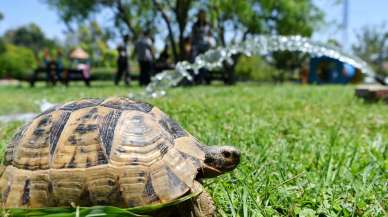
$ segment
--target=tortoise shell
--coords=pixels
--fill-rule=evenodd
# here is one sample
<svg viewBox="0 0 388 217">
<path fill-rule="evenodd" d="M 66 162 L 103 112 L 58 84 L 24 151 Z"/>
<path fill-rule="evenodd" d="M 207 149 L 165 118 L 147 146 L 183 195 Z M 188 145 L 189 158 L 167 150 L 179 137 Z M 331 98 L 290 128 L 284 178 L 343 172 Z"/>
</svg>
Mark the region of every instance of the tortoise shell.
<svg viewBox="0 0 388 217">
<path fill-rule="evenodd" d="M 192 187 L 198 170 L 205 157 L 204 151 L 196 139 L 183 129 L 175 122 L 157 108 L 147 103 L 134 101 L 127 98 L 110 98 L 106 99 L 85 99 L 54 107 L 44 112 L 22 127 L 16 134 L 6 149 L 5 158 L 5 164 L 0 181 L 0 199 L 6 207 L 35 207 L 68 206 L 72 203 L 85 206 L 102 204 L 126 207 L 131 207 L 171 201 L 187 193 Z"/>
</svg>

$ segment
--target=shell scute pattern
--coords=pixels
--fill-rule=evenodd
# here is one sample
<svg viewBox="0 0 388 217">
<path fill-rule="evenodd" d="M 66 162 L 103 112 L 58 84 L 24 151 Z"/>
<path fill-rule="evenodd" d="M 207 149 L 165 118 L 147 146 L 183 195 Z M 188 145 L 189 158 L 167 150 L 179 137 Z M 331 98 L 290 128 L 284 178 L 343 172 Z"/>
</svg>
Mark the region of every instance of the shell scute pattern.
<svg viewBox="0 0 388 217">
<path fill-rule="evenodd" d="M 102 106 L 115 109 L 124 110 L 134 110 L 141 111 L 147 113 L 151 111 L 153 107 L 152 105 L 144 102 L 140 102 L 128 99 L 129 98 L 121 97 L 117 97 L 113 98 L 109 98 L 102 103 L 101 106 Z"/>
<path fill-rule="evenodd" d="M 169 146 L 173 145 L 171 136 L 160 128 L 157 124 L 157 121 L 150 114 L 146 114 L 136 111 L 124 112 L 118 122 L 113 140 L 112 152 L 110 158 L 113 165 L 140 165 L 149 166 L 161 159 L 161 154 L 158 146 L 163 143 Z"/>
<path fill-rule="evenodd" d="M 110 156 L 111 149 L 113 140 L 114 134 L 118 120 L 120 117 L 122 112 L 119 110 L 112 110 L 102 119 L 101 119 L 99 127 L 100 131 L 100 138 L 103 146 L 101 147 L 105 150 L 104 151 L 107 156 Z"/>
<path fill-rule="evenodd" d="M 99 204 L 112 204 L 127 207 L 171 201 L 185 194 L 192 186 L 199 167 L 204 158 L 204 153 L 191 135 L 186 132 L 175 122 L 158 109 L 149 104 L 133 101 L 126 98 L 111 98 L 104 100 L 88 99 L 73 102 L 58 106 L 35 119 L 30 123 L 24 126 L 15 136 L 6 151 L 6 161 L 9 165 L 0 180 L 0 191 L 2 202 L 9 207 L 67 206 L 71 202 L 88 205 Z"/>
<path fill-rule="evenodd" d="M 75 101 L 67 103 L 60 107 L 59 109 L 64 110 L 74 111 L 77 110 L 89 107 L 96 106 L 102 103 L 103 101 L 103 99 L 82 99 L 84 100 Z"/>
<path fill-rule="evenodd" d="M 31 122 L 28 123 L 24 125 L 17 131 L 12 140 L 8 145 L 6 148 L 4 159 L 5 159 L 4 165 L 9 165 L 13 163 L 15 150 L 16 150 L 18 145 L 19 145 L 20 141 L 23 137 L 25 133 L 26 130 L 28 129 Z"/>
<path fill-rule="evenodd" d="M 82 168 L 94 166 L 101 164 L 105 164 L 108 162 L 108 158 L 105 153 L 105 151 L 102 147 L 100 137 L 99 123 L 110 111 L 109 109 L 101 107 L 93 107 L 77 110 L 72 112 L 63 131 L 59 138 L 57 147 L 52 158 L 51 168 L 76 168 L 80 167 Z"/>
<path fill-rule="evenodd" d="M 16 138 L 17 141 L 12 141 L 11 144 L 17 142 L 17 147 L 14 148 L 12 158 L 13 158 L 12 163 L 15 167 L 28 169 L 32 170 L 41 169 L 48 169 L 49 167 L 50 156 L 49 152 L 53 141 L 51 137 L 53 130 L 54 125 L 61 116 L 61 112 L 52 112 L 38 117 L 29 123 L 27 128 L 23 130 L 23 134 L 18 138 Z"/>
<path fill-rule="evenodd" d="M 170 118 L 166 116 L 159 120 L 159 124 L 175 138 L 184 137 L 188 135 L 183 128 L 180 127 L 175 121 Z"/>
</svg>

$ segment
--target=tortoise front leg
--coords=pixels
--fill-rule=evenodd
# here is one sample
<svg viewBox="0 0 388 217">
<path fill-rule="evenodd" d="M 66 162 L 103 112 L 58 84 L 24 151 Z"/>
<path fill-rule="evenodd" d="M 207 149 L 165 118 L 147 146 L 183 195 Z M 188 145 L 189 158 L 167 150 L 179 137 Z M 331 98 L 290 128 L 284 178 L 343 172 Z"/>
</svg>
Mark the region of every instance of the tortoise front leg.
<svg viewBox="0 0 388 217">
<path fill-rule="evenodd" d="M 216 215 L 216 208 L 213 200 L 209 193 L 205 191 L 203 191 L 193 202 L 194 213 L 193 213 L 195 217 L 215 217 Z"/>
<path fill-rule="evenodd" d="M 188 202 L 183 204 L 179 207 L 178 206 L 179 216 L 184 217 L 188 216 L 191 217 L 215 217 L 216 215 L 216 208 L 213 200 L 209 193 L 204 190 L 202 185 L 198 182 L 194 182 L 194 186 L 192 191 L 195 192 L 202 191 L 197 197 Z"/>
</svg>

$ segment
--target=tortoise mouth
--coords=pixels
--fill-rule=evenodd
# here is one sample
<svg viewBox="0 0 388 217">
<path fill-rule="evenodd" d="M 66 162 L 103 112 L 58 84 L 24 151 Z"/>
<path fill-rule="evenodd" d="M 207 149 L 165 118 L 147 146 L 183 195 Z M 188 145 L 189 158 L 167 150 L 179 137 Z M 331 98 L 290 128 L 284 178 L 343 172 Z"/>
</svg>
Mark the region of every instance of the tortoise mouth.
<svg viewBox="0 0 388 217">
<path fill-rule="evenodd" d="M 237 165 L 236 164 L 226 165 L 221 168 L 219 168 L 206 164 L 204 164 L 199 168 L 197 176 L 199 178 L 212 178 L 223 174 L 226 172 L 231 171 L 235 169 Z"/>
<path fill-rule="evenodd" d="M 220 170 L 214 167 L 210 166 L 206 164 L 203 164 L 198 170 L 197 178 L 210 178 L 218 176 L 222 174 L 223 172 Z"/>
<path fill-rule="evenodd" d="M 205 167 L 206 169 L 215 173 L 221 174 L 223 172 L 215 167 L 211 166 L 205 164 Z"/>
</svg>

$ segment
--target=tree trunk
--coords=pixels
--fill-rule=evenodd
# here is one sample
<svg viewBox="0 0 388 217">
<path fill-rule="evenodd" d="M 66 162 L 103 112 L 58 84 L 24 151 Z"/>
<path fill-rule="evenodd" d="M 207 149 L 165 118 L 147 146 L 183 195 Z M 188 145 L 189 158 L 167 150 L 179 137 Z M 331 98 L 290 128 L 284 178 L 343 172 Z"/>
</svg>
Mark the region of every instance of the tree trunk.
<svg viewBox="0 0 388 217">
<path fill-rule="evenodd" d="M 187 23 L 188 16 L 188 12 L 190 8 L 192 1 L 193 0 L 177 0 L 175 10 L 175 12 L 178 24 L 179 30 L 179 47 L 180 51 L 179 60 L 183 60 L 184 58 L 185 49 L 184 46 L 184 33 Z"/>
<path fill-rule="evenodd" d="M 167 15 L 163 10 L 161 6 L 157 1 L 158 0 L 153 0 L 153 3 L 156 9 L 161 13 L 162 17 L 166 24 L 168 29 L 170 43 L 171 43 L 172 50 L 174 58 L 174 62 L 177 62 L 178 60 L 178 55 L 176 47 L 176 45 L 172 28 L 171 23 Z"/>
<path fill-rule="evenodd" d="M 225 35 L 225 30 L 223 24 L 224 22 L 220 17 L 217 22 L 218 36 L 220 40 L 222 46 L 224 47 L 226 46 Z"/>
<path fill-rule="evenodd" d="M 129 31 L 132 35 L 134 39 L 136 39 L 138 35 L 138 34 L 133 27 L 130 21 L 126 15 L 127 14 L 126 9 L 123 5 L 121 0 L 117 0 L 116 3 L 116 9 L 117 7 L 119 17 L 124 23 L 127 27 Z"/>
</svg>

